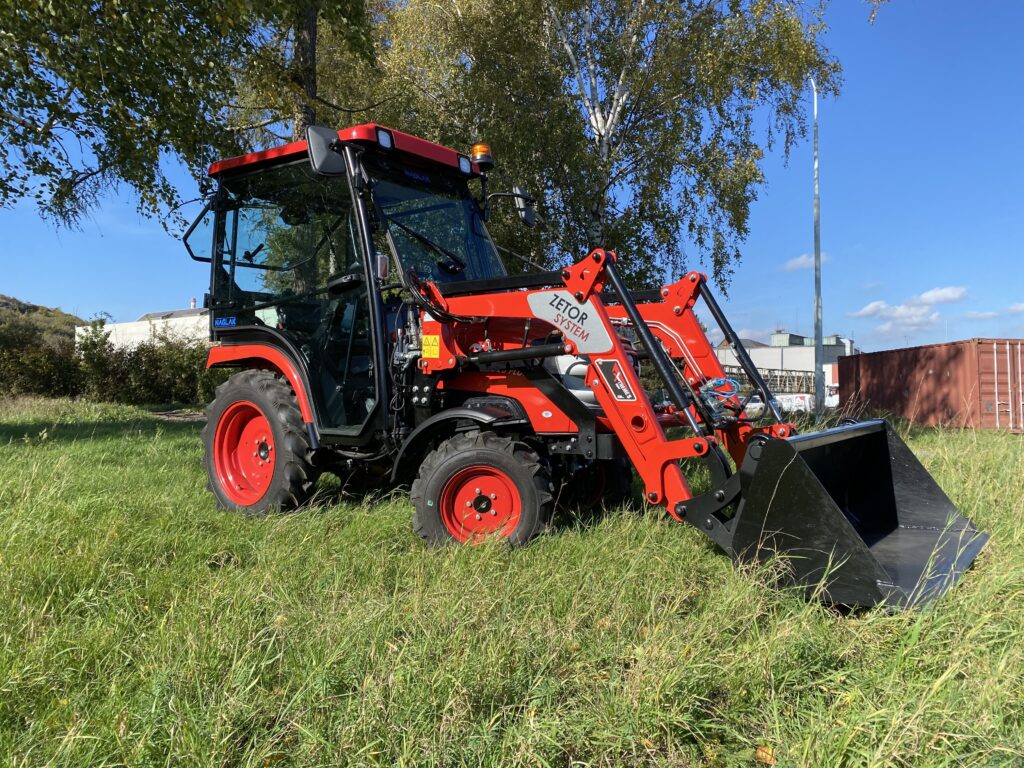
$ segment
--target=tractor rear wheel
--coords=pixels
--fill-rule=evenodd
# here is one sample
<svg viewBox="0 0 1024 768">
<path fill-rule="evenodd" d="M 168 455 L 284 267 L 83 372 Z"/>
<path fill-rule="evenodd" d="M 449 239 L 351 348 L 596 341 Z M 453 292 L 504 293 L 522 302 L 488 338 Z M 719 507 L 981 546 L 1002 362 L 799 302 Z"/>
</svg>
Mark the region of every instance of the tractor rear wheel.
<svg viewBox="0 0 1024 768">
<path fill-rule="evenodd" d="M 217 388 L 215 399 L 207 409 L 207 422 L 202 432 L 204 447 L 203 463 L 208 473 L 208 486 L 221 508 L 258 516 L 274 510 L 294 509 L 307 501 L 314 489 L 318 474 L 311 464 L 309 440 L 291 387 L 280 375 L 264 370 L 246 370 L 235 374 Z"/>
<path fill-rule="evenodd" d="M 514 545 L 523 545 L 541 533 L 550 518 L 553 506 L 549 476 L 537 453 L 524 444 L 491 432 L 484 431 L 457 435 L 443 442 L 425 457 L 410 493 L 414 507 L 413 528 L 428 544 L 439 545 L 454 541 L 471 543 L 496 535 Z"/>
</svg>

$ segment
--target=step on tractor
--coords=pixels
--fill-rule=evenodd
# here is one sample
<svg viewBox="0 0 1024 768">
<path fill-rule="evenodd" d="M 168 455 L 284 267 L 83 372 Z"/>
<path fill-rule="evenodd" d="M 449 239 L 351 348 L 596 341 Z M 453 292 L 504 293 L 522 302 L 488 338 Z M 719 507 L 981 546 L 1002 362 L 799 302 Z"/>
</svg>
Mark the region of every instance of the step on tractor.
<svg viewBox="0 0 1024 768">
<path fill-rule="evenodd" d="M 202 436 L 209 487 L 221 507 L 254 515 L 299 507 L 310 498 L 321 473 L 336 473 L 351 488 L 410 487 L 415 533 L 432 545 L 497 537 L 522 546 L 543 532 L 558 504 L 617 504 L 630 498 L 635 470 L 646 502 L 693 526 L 736 561 L 774 560 L 792 583 L 831 604 L 898 609 L 925 603 L 943 594 L 975 559 L 988 538 L 963 516 L 886 421 L 872 420 L 801 434 L 785 417 L 717 303 L 704 274 L 695 271 L 654 290 L 629 290 L 620 271 L 626 256 L 599 248 L 559 270 L 523 269 L 524 257 L 493 242 L 486 226 L 493 205 L 513 205 L 526 227 L 538 223 L 533 201 L 523 188 L 488 193 L 491 150 L 481 143 L 465 154 L 381 125 L 365 124 L 339 131 L 313 126 L 303 141 L 214 163 L 208 205 L 184 237 L 191 258 L 209 263 L 210 367 L 238 369 L 217 390 Z M 746 375 L 742 383 L 727 377 L 696 313 L 697 306 L 731 346 Z M 754 398 L 764 405 L 759 417 L 748 417 L 744 408 Z"/>
</svg>

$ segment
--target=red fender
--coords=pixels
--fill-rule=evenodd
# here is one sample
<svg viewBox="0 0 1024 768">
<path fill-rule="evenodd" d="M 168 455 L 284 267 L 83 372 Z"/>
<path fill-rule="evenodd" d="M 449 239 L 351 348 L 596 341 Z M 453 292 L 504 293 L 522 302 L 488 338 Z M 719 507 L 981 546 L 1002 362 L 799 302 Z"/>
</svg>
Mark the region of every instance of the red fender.
<svg viewBox="0 0 1024 768">
<path fill-rule="evenodd" d="M 303 421 L 308 424 L 315 423 L 307 391 L 303 380 L 291 359 L 279 349 L 266 344 L 240 344 L 210 347 L 206 364 L 206 368 L 236 364 L 240 367 L 261 368 L 270 368 L 285 376 L 295 393 Z"/>
</svg>

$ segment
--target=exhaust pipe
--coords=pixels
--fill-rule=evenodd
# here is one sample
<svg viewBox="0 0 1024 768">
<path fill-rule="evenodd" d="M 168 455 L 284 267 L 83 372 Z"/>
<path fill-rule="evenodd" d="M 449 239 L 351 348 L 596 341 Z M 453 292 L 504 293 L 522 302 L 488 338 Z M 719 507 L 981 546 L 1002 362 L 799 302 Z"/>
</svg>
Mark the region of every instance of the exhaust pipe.
<svg viewBox="0 0 1024 768">
<path fill-rule="evenodd" d="M 884 419 L 785 438 L 753 441 L 739 473 L 739 501 L 734 515 L 723 524 L 732 535 L 727 550 L 736 559 L 745 561 L 784 557 L 794 582 L 828 603 L 853 607 L 884 606 L 894 611 L 923 605 L 943 595 L 973 562 L 989 538 L 955 508 L 954 504 Z"/>
</svg>

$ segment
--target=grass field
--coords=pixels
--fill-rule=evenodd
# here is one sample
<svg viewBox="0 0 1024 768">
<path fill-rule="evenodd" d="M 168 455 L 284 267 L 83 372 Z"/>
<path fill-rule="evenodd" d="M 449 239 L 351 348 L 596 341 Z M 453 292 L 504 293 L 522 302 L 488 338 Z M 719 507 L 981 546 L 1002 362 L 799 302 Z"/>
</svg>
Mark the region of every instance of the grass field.
<svg viewBox="0 0 1024 768">
<path fill-rule="evenodd" d="M 965 580 L 929 611 L 891 616 L 878 611 L 845 616 L 768 587 L 767 572 L 737 570 L 696 532 L 653 514 L 612 513 L 598 523 L 563 527 L 521 551 L 495 545 L 427 551 L 413 535 L 406 499 L 346 500 L 328 491 L 318 505 L 296 514 L 254 521 L 217 511 L 204 488 L 197 423 L 168 422 L 127 407 L 35 401 L 0 404 L 0 766 L 267 766 L 348 765 L 750 766 L 778 761 L 779 766 L 1024 766 L 1024 439 L 1004 434 L 925 431 L 912 433 L 909 443 L 963 511 L 993 538 Z"/>
</svg>

